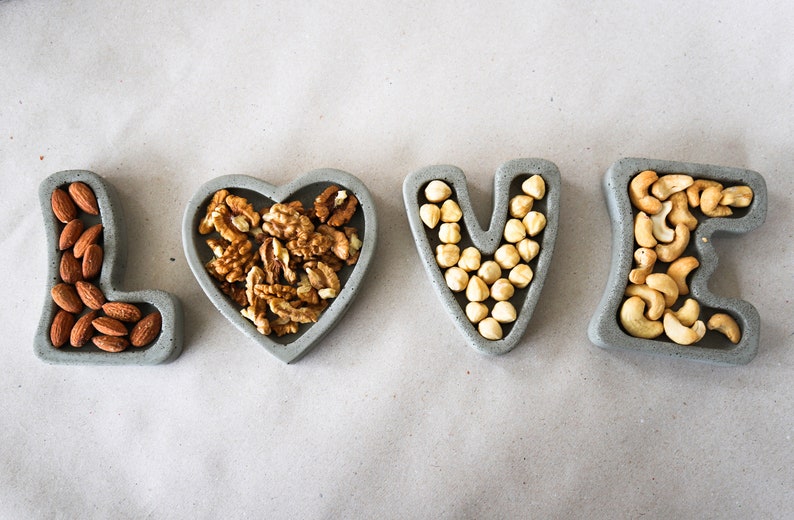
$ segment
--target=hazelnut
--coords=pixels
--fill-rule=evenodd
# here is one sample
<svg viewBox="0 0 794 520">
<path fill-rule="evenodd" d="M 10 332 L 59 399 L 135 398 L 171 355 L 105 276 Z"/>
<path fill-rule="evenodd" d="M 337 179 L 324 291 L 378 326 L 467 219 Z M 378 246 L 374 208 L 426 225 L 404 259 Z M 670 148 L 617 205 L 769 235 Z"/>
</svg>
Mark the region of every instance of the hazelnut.
<svg viewBox="0 0 794 520">
<path fill-rule="evenodd" d="M 479 322 L 478 327 L 478 331 L 485 339 L 494 340 L 498 340 L 502 338 L 503 334 L 501 326 L 495 318 L 491 317 L 488 317 Z"/>
<path fill-rule="evenodd" d="M 530 196 L 522 194 L 521 195 L 517 195 L 510 199 L 509 204 L 509 213 L 511 217 L 521 219 L 533 208 L 534 199 Z"/>
<path fill-rule="evenodd" d="M 507 278 L 501 278 L 496 280 L 491 287 L 490 294 L 492 298 L 498 301 L 502 301 L 509 300 L 514 294 L 514 286 Z"/>
<path fill-rule="evenodd" d="M 467 288 L 469 277 L 466 271 L 465 271 L 459 267 L 453 266 L 448 269 L 445 273 L 445 279 L 448 287 L 454 292 L 459 292 Z"/>
<path fill-rule="evenodd" d="M 456 223 L 450 223 L 446 222 L 440 225 L 439 232 L 439 238 L 442 243 L 453 244 L 457 244 L 461 239 L 460 226 Z"/>
<path fill-rule="evenodd" d="M 438 265 L 443 268 L 453 267 L 458 262 L 460 255 L 460 250 L 458 246 L 453 244 L 441 244 L 436 247 L 436 260 Z"/>
<path fill-rule="evenodd" d="M 506 241 L 510 243 L 517 243 L 526 237 L 526 229 L 521 220 L 513 218 L 507 221 L 505 225 L 503 236 Z"/>
<path fill-rule="evenodd" d="M 478 270 L 477 275 L 487 284 L 491 284 L 501 277 L 501 270 L 500 265 L 493 261 L 489 260 L 482 263 Z"/>
<path fill-rule="evenodd" d="M 432 203 L 439 203 L 444 201 L 449 198 L 452 192 L 451 188 L 444 182 L 440 180 L 433 180 L 425 187 L 425 196 L 428 201 Z"/>
<path fill-rule="evenodd" d="M 542 199 L 545 195 L 545 188 L 546 190 L 545 182 L 540 175 L 534 175 L 523 182 L 521 187 L 523 192 L 527 195 L 532 197 L 536 200 Z"/>
<path fill-rule="evenodd" d="M 481 252 L 476 248 L 471 246 L 466 248 L 461 252 L 458 266 L 468 272 L 471 271 L 475 271 L 480 268 L 481 260 Z"/>
<path fill-rule="evenodd" d="M 539 243 L 529 238 L 525 238 L 516 244 L 516 247 L 519 254 L 523 261 L 528 262 L 536 257 L 538 253 L 540 248 Z"/>
<path fill-rule="evenodd" d="M 523 289 L 530 283 L 533 278 L 534 274 L 530 266 L 522 263 L 514 267 L 510 272 L 508 276 L 509 281 L 518 289 Z"/>
<path fill-rule="evenodd" d="M 498 301 L 494 306 L 490 314 L 500 323 L 511 323 L 515 320 L 517 315 L 515 307 L 509 301 Z"/>
<path fill-rule="evenodd" d="M 541 232 L 545 228 L 547 221 L 545 215 L 536 211 L 531 211 L 523 218 L 523 223 L 529 236 L 535 236 Z"/>
<path fill-rule="evenodd" d="M 502 269 L 510 269 L 517 265 L 521 259 L 516 247 L 512 244 L 504 244 L 498 248 L 494 254 L 494 259 Z"/>
<path fill-rule="evenodd" d="M 424 224 L 431 229 L 435 228 L 440 218 L 440 210 L 437 205 L 428 203 L 429 204 L 423 204 L 420 208 L 420 217 Z"/>
<path fill-rule="evenodd" d="M 484 319 L 488 316 L 488 307 L 484 304 L 480 302 L 469 302 L 466 306 L 465 311 L 466 315 L 470 322 L 474 323 L 478 323 Z"/>
<path fill-rule="evenodd" d="M 440 209 L 440 217 L 443 222 L 458 222 L 462 217 L 462 211 L 459 206 L 457 202 L 451 199 L 447 199 L 442 205 Z"/>
<path fill-rule="evenodd" d="M 466 290 L 466 297 L 471 302 L 481 302 L 485 300 L 489 297 L 489 290 L 486 284 L 482 279 L 475 275 L 470 277 Z"/>
</svg>

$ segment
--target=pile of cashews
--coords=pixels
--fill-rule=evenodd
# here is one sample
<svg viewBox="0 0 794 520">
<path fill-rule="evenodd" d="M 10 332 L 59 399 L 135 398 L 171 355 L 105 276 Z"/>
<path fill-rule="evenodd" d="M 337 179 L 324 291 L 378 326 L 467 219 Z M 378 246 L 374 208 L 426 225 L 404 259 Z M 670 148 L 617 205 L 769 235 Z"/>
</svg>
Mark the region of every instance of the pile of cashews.
<svg viewBox="0 0 794 520">
<path fill-rule="evenodd" d="M 457 202 L 452 198 L 452 190 L 449 185 L 438 179 L 430 181 L 425 187 L 424 194 L 426 201 L 419 209 L 420 218 L 431 231 L 441 222 L 438 231 L 439 244 L 435 249 L 436 264 L 444 271 L 445 281 L 449 289 L 456 293 L 465 292 L 467 303 L 465 313 L 470 322 L 476 325 L 480 335 L 489 340 L 499 340 L 505 335 L 502 326 L 516 321 L 517 312 L 510 300 L 518 289 L 525 289 L 534 277 L 533 269 L 527 264 L 539 254 L 540 246 L 533 238 L 543 231 L 547 222 L 545 215 L 532 209 L 534 201 L 542 199 L 546 191 L 545 180 L 539 175 L 533 175 L 523 181 L 521 187 L 522 193 L 510 198 L 508 210 L 510 217 L 505 224 L 502 243 L 494 253 L 493 258 L 483 261 L 481 251 L 473 246 L 460 250 L 461 230 L 459 222 L 462 217 L 462 212 Z"/>
<path fill-rule="evenodd" d="M 633 177 L 629 184 L 629 196 L 632 204 L 637 210 L 634 218 L 635 266 L 629 273 L 625 297 L 619 315 L 623 328 L 635 338 L 654 339 L 664 334 L 672 341 L 681 345 L 693 345 L 705 336 L 707 329 L 723 333 L 734 345 L 741 340 L 741 330 L 733 317 L 725 313 L 714 313 L 705 324 L 700 318 L 700 305 L 694 298 L 683 298 L 690 293 L 686 277 L 701 264 L 696 257 L 683 255 L 700 220 L 690 211 L 698 208 L 704 218 L 732 216 L 734 208 L 748 207 L 753 199 L 752 189 L 747 186 L 725 187 L 715 180 L 697 179 L 685 174 L 668 174 L 660 176 L 655 171 L 645 170 Z M 684 300 L 675 311 L 680 299 Z"/>
</svg>

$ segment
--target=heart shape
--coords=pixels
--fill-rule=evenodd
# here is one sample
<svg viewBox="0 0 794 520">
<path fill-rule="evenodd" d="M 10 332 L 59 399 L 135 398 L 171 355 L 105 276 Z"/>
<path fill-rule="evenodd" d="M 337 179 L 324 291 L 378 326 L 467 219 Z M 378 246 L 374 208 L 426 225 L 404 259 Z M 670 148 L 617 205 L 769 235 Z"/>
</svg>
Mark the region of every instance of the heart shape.
<svg viewBox="0 0 794 520">
<path fill-rule="evenodd" d="M 259 179 L 243 175 L 228 175 L 215 178 L 201 186 L 188 203 L 183 220 L 183 244 L 188 263 L 199 284 L 214 306 L 243 333 L 266 349 L 270 354 L 287 363 L 295 362 L 312 349 L 338 323 L 352 303 L 370 266 L 377 241 L 377 218 L 373 199 L 366 187 L 361 181 L 349 173 L 334 169 L 319 169 L 310 172 L 286 185 L 275 186 Z M 227 189 L 231 194 L 243 197 L 257 210 L 279 203 L 297 200 L 308 208 L 313 206 L 315 198 L 327 188 L 334 185 L 353 194 L 359 201 L 358 208 L 348 225 L 357 229 L 359 237 L 363 244 L 358 260 L 353 266 L 345 266 L 338 273 L 342 288 L 314 323 L 300 325 L 297 332 L 278 337 L 274 334 L 266 335 L 259 333 L 253 323 L 241 314 L 241 307 L 221 290 L 218 283 L 210 275 L 205 266 L 214 256 L 206 243 L 207 235 L 200 234 L 198 230 L 201 221 L 207 213 L 207 205 L 218 190 Z"/>
<path fill-rule="evenodd" d="M 127 246 L 122 206 L 118 196 L 112 185 L 93 172 L 82 170 L 68 170 L 55 173 L 42 181 L 39 188 L 39 199 L 44 221 L 48 258 L 47 292 L 39 325 L 34 340 L 34 350 L 38 357 L 47 362 L 60 364 L 143 365 L 159 364 L 175 359 L 182 351 L 184 339 L 182 306 L 177 297 L 164 291 L 146 290 L 128 292 L 120 289 L 127 259 Z M 131 347 L 121 352 L 106 352 L 89 343 L 80 348 L 65 347 L 55 348 L 50 339 L 50 327 L 59 309 L 51 297 L 51 289 L 61 282 L 60 274 L 61 252 L 59 248 L 59 236 L 63 225 L 54 215 L 51 200 L 53 191 L 59 188 L 63 189 L 73 182 L 82 182 L 90 188 L 95 196 L 99 210 L 99 215 L 81 214 L 80 219 L 85 221 L 86 227 L 101 223 L 103 255 L 101 273 L 96 284 L 109 302 L 125 302 L 136 304 L 145 316 L 155 310 L 160 313 L 162 321 L 161 330 L 155 341 L 142 348 Z"/>
<path fill-rule="evenodd" d="M 757 310 L 747 301 L 716 296 L 708 288 L 708 281 L 716 269 L 719 259 L 712 243 L 712 236 L 746 233 L 760 226 L 766 218 L 767 194 L 765 181 L 757 171 L 703 164 L 635 158 L 624 158 L 613 164 L 604 176 L 603 186 L 613 230 L 613 255 L 607 285 L 596 313 L 592 316 L 588 330 L 590 341 L 603 348 L 633 350 L 725 365 L 747 364 L 757 353 L 760 331 L 760 317 Z M 629 196 L 629 182 L 639 173 L 647 170 L 657 172 L 659 177 L 668 174 L 684 174 L 696 179 L 705 179 L 729 185 L 746 185 L 753 189 L 753 200 L 749 207 L 736 210 L 730 218 L 708 218 L 700 222 L 692 233 L 688 247 L 697 258 L 700 265 L 692 274 L 689 289 L 692 296 L 702 308 L 714 311 L 726 311 L 735 317 L 742 332 L 740 342 L 733 344 L 719 334 L 707 332 L 702 341 L 690 346 L 680 345 L 668 340 L 635 338 L 625 332 L 617 319 L 632 268 L 635 248 L 634 209 Z"/>
<path fill-rule="evenodd" d="M 411 174 L 405 180 L 403 186 L 404 201 L 409 222 L 419 255 L 427 274 L 439 297 L 458 328 L 474 349 L 487 354 L 500 354 L 510 351 L 523 337 L 541 293 L 550 263 L 557 234 L 561 180 L 557 165 L 542 159 L 526 158 L 510 160 L 497 169 L 494 179 L 493 208 L 488 230 L 481 227 L 471 205 L 464 173 L 458 167 L 447 165 L 429 166 Z M 521 192 L 521 183 L 532 175 L 539 175 L 545 182 L 546 192 L 544 197 L 536 200 L 532 209 L 545 215 L 546 226 L 536 237 L 540 246 L 539 254 L 528 262 L 534 274 L 528 286 L 515 290 L 509 301 L 516 310 L 515 321 L 507 325 L 508 331 L 501 339 L 489 340 L 482 336 L 466 315 L 464 307 L 468 304 L 463 292 L 453 292 L 448 286 L 445 277 L 436 260 L 434 251 L 440 241 L 436 232 L 428 229 L 420 216 L 420 207 L 426 203 L 424 189 L 432 180 L 441 180 L 449 185 L 462 213 L 460 249 L 472 246 L 479 250 L 484 260 L 493 255 L 502 242 L 508 215 L 508 205 L 511 198 Z"/>
</svg>

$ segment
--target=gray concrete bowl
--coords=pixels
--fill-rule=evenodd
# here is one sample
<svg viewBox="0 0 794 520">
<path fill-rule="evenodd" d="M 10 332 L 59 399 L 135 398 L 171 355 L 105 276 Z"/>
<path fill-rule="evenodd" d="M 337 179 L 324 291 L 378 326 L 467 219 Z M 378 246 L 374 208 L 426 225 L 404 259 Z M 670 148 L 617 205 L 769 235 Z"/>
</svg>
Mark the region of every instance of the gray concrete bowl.
<svg viewBox="0 0 794 520">
<path fill-rule="evenodd" d="M 725 365 L 747 364 L 757 354 L 760 335 L 760 317 L 756 309 L 746 301 L 718 296 L 709 291 L 708 282 L 717 267 L 718 261 L 712 238 L 745 233 L 757 228 L 765 221 L 767 208 L 767 193 L 765 181 L 758 172 L 742 169 L 702 164 L 635 158 L 624 158 L 612 164 L 603 180 L 603 188 L 612 224 L 613 242 L 612 260 L 607 284 L 598 308 L 591 319 L 588 330 L 589 339 L 601 348 L 630 350 Z M 727 185 L 749 185 L 754 193 L 753 203 L 747 208 L 734 211 L 734 215 L 726 218 L 710 218 L 701 220 L 691 237 L 689 246 L 684 255 L 696 255 L 701 265 L 691 274 L 690 293 L 701 305 L 701 319 L 717 311 L 729 313 L 736 319 L 742 331 L 742 338 L 736 346 L 716 332 L 708 332 L 702 341 L 692 346 L 682 346 L 666 339 L 647 340 L 633 337 L 626 333 L 619 323 L 618 314 L 630 271 L 633 267 L 634 240 L 633 221 L 634 211 L 628 196 L 628 186 L 632 177 L 643 170 L 653 170 L 659 174 L 682 173 L 697 178 L 714 180 Z"/>
<path fill-rule="evenodd" d="M 190 267 L 199 284 L 213 305 L 242 333 L 277 358 L 286 363 L 295 362 L 317 345 L 338 323 L 347 311 L 357 295 L 372 260 L 377 243 L 377 219 L 374 201 L 365 185 L 351 174 L 336 169 L 319 169 L 308 173 L 286 185 L 276 186 L 259 179 L 243 175 L 228 175 L 215 178 L 201 186 L 189 201 L 183 219 L 183 247 Z M 342 289 L 339 294 L 324 311 L 316 323 L 302 325 L 297 333 L 279 337 L 260 334 L 249 320 L 241 315 L 239 306 L 223 293 L 204 267 L 213 256 L 205 241 L 210 235 L 200 235 L 198 229 L 200 220 L 205 216 L 207 205 L 216 191 L 224 188 L 237 195 L 244 196 L 258 209 L 289 200 L 299 200 L 307 207 L 313 205 L 314 198 L 330 185 L 337 185 L 353 193 L 359 201 L 359 207 L 349 225 L 356 227 L 364 244 L 357 262 L 354 266 L 344 268 L 339 273 Z"/>
<path fill-rule="evenodd" d="M 494 177 L 493 208 L 488 229 L 482 228 L 474 212 L 469 194 L 465 175 L 458 167 L 447 165 L 429 166 L 411 174 L 405 180 L 403 186 L 404 201 L 410 226 L 420 258 L 430 281 L 448 314 L 471 347 L 480 352 L 493 355 L 503 354 L 513 349 L 523 337 L 539 299 L 551 260 L 558 231 L 559 208 L 561 181 L 558 168 L 552 163 L 542 159 L 529 158 L 510 160 L 499 167 Z M 505 224 L 508 218 L 508 203 L 511 197 L 519 193 L 522 180 L 534 174 L 540 175 L 546 183 L 546 196 L 534 204 L 533 209 L 543 212 L 547 220 L 546 228 L 535 238 L 540 244 L 540 252 L 530 263 L 535 275 L 526 289 L 517 289 L 510 301 L 517 310 L 517 320 L 505 328 L 507 332 L 501 340 L 489 340 L 481 336 L 474 325 L 466 317 L 464 309 L 467 302 L 463 293 L 454 293 L 448 288 L 442 271 L 435 262 L 434 249 L 439 242 L 435 232 L 428 232 L 419 215 L 419 208 L 424 202 L 423 189 L 433 179 L 443 180 L 450 186 L 463 214 L 461 249 L 472 245 L 478 248 L 484 257 L 491 256 L 501 243 Z"/>
<path fill-rule="evenodd" d="M 82 170 L 68 170 L 55 173 L 44 180 L 39 186 L 39 199 L 44 221 L 48 260 L 45 297 L 41 319 L 34 338 L 34 351 L 40 359 L 53 364 L 138 365 L 159 364 L 173 360 L 181 354 L 184 341 L 184 322 L 182 306 L 178 298 L 170 293 L 154 290 L 125 291 L 122 284 L 127 258 L 126 232 L 122 206 L 115 190 L 112 185 L 93 172 Z M 92 216 L 81 212 L 80 217 L 87 226 L 99 223 L 103 225 L 102 245 L 104 253 L 102 270 L 97 285 L 101 289 L 108 301 L 120 301 L 138 304 L 144 314 L 157 310 L 162 315 L 162 329 L 156 340 L 147 346 L 140 348 L 130 347 L 121 352 L 113 353 L 100 350 L 91 343 L 79 348 L 74 348 L 68 345 L 58 348 L 53 347 L 49 334 L 52 321 L 58 309 L 50 295 L 52 287 L 61 282 L 59 271 L 61 252 L 58 248 L 58 239 L 63 225 L 54 216 L 51 205 L 51 196 L 54 188 L 64 188 L 75 181 L 82 181 L 92 189 L 96 197 L 100 211 L 99 216 Z"/>
</svg>

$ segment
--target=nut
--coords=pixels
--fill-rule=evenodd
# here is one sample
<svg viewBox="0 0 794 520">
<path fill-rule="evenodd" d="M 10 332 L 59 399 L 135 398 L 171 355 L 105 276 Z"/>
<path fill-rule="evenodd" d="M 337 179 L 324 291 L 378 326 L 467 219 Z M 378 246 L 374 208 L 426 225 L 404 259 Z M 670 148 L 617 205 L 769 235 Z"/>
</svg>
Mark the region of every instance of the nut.
<svg viewBox="0 0 794 520">
<path fill-rule="evenodd" d="M 702 192 L 708 188 L 716 188 L 720 190 L 720 194 L 723 187 L 719 182 L 706 179 L 696 179 L 691 186 L 686 189 L 686 193 L 688 201 L 690 207 L 697 207 L 701 204 L 700 197 Z"/>
<path fill-rule="evenodd" d="M 651 216 L 650 218 L 652 222 L 652 231 L 655 238 L 660 242 L 665 243 L 670 243 L 675 237 L 675 231 L 666 224 L 666 219 L 672 208 L 672 202 L 668 200 L 662 203 L 662 209 L 657 213 Z"/>
<path fill-rule="evenodd" d="M 494 254 L 494 261 L 503 269 L 511 269 L 517 265 L 521 259 L 521 258 L 516 248 L 513 244 L 504 244 L 498 248 Z"/>
<path fill-rule="evenodd" d="M 96 197 L 90 187 L 84 183 L 79 181 L 75 182 L 72 182 L 68 187 L 69 194 L 76 205 L 83 211 L 91 215 L 99 215 L 99 209 Z"/>
<path fill-rule="evenodd" d="M 536 174 L 524 181 L 521 186 L 522 191 L 527 195 L 537 200 L 542 199 L 545 195 L 546 187 L 545 182 L 541 176 Z"/>
<path fill-rule="evenodd" d="M 690 236 L 690 232 L 686 225 L 680 222 L 675 229 L 675 237 L 673 241 L 668 244 L 657 244 L 655 251 L 657 255 L 657 259 L 663 262 L 671 262 L 681 256 L 689 243 Z"/>
<path fill-rule="evenodd" d="M 661 318 L 665 310 L 666 306 L 664 295 L 660 292 L 652 288 L 646 284 L 629 284 L 626 289 L 624 294 L 629 297 L 636 296 L 640 297 L 644 302 L 646 306 L 645 316 L 650 320 L 657 320 Z"/>
<path fill-rule="evenodd" d="M 99 317 L 99 310 L 92 310 L 79 318 L 72 329 L 70 336 L 70 343 L 72 347 L 79 348 L 83 346 L 91 339 L 94 334 L 95 330 L 92 324 L 93 320 Z"/>
<path fill-rule="evenodd" d="M 651 288 L 656 290 L 663 294 L 666 307 L 672 307 L 675 303 L 679 295 L 678 287 L 674 279 L 665 273 L 652 273 L 646 277 L 645 283 Z"/>
<path fill-rule="evenodd" d="M 657 254 L 653 249 L 647 248 L 638 248 L 633 255 L 636 263 L 636 268 L 632 269 L 629 275 L 629 280 L 635 284 L 644 284 L 647 276 L 652 273 L 657 258 Z"/>
<path fill-rule="evenodd" d="M 115 337 L 111 335 L 101 335 L 99 336 L 95 336 L 91 338 L 92 342 L 99 348 L 104 351 L 115 353 L 124 351 L 129 345 L 128 340 L 122 337 Z"/>
<path fill-rule="evenodd" d="M 508 275 L 508 280 L 512 283 L 515 288 L 522 289 L 528 286 L 531 281 L 532 281 L 534 274 L 530 266 L 526 264 L 520 263 L 511 270 Z"/>
<path fill-rule="evenodd" d="M 81 267 L 83 279 L 88 280 L 92 279 L 99 275 L 102 267 L 103 255 L 103 248 L 97 244 L 91 244 L 86 249 L 83 255 L 82 267 Z"/>
<path fill-rule="evenodd" d="M 490 290 L 490 295 L 494 300 L 501 301 L 508 300 L 513 297 L 515 289 L 512 283 L 508 279 L 500 278 L 493 283 Z"/>
<path fill-rule="evenodd" d="M 734 186 L 723 189 L 721 193 L 720 205 L 730 206 L 740 208 L 747 207 L 751 204 L 753 197 L 753 190 L 748 186 Z"/>
<path fill-rule="evenodd" d="M 636 243 L 644 248 L 652 248 L 656 246 L 657 240 L 653 232 L 653 222 L 649 216 L 644 212 L 640 210 L 635 217 L 634 224 L 634 234 Z"/>
<path fill-rule="evenodd" d="M 496 262 L 491 260 L 486 260 L 488 261 L 483 262 L 477 272 L 478 277 L 488 285 L 492 284 L 501 277 L 501 270 L 500 266 Z"/>
<path fill-rule="evenodd" d="M 120 337 L 128 335 L 128 331 L 125 325 L 119 320 L 105 316 L 101 316 L 96 318 L 91 322 L 94 328 L 100 333 L 104 335 Z"/>
<path fill-rule="evenodd" d="M 700 306 L 696 300 L 691 298 L 687 298 L 678 311 L 671 311 L 683 326 L 690 327 L 698 320 L 700 312 Z"/>
<path fill-rule="evenodd" d="M 51 296 L 56 305 L 62 309 L 73 314 L 77 314 L 81 312 L 83 308 L 83 304 L 73 285 L 65 283 L 60 283 L 51 288 Z"/>
<path fill-rule="evenodd" d="M 509 202 L 509 213 L 512 218 L 523 219 L 530 210 L 531 212 L 534 202 L 534 198 L 528 195 L 520 194 L 511 198 Z"/>
<path fill-rule="evenodd" d="M 60 309 L 55 315 L 52 322 L 50 330 L 50 338 L 53 346 L 58 348 L 64 345 L 69 339 L 70 335 L 75 323 L 75 318 L 73 314 L 62 309 Z"/>
<path fill-rule="evenodd" d="M 467 272 L 461 268 L 456 266 L 448 268 L 445 274 L 445 279 L 448 287 L 454 292 L 460 292 L 467 288 L 469 280 L 469 276 Z"/>
<path fill-rule="evenodd" d="M 505 226 L 503 236 L 504 240 L 510 243 L 515 243 L 519 242 L 525 238 L 527 230 L 521 220 L 515 218 L 507 220 Z"/>
<path fill-rule="evenodd" d="M 82 270 L 80 261 L 75 258 L 71 250 L 67 250 L 62 253 L 59 268 L 60 277 L 66 284 L 73 284 L 83 279 Z"/>
<path fill-rule="evenodd" d="M 629 193 L 630 199 L 634 206 L 650 215 L 654 214 L 661 210 L 661 202 L 653 196 L 648 194 L 648 189 L 659 179 L 655 171 L 647 170 L 636 175 L 629 183 Z"/>
<path fill-rule="evenodd" d="M 501 326 L 495 318 L 491 317 L 487 317 L 478 323 L 478 331 L 485 339 L 492 340 L 498 340 L 503 338 L 503 332 Z"/>
<path fill-rule="evenodd" d="M 481 252 L 476 248 L 471 246 L 466 248 L 460 253 L 460 257 L 457 266 L 468 272 L 479 270 L 481 263 Z"/>
<path fill-rule="evenodd" d="M 470 322 L 474 323 L 478 323 L 487 317 L 489 312 L 488 307 L 484 304 L 480 302 L 476 302 L 472 301 L 467 304 L 465 310 L 466 315 Z"/>
<path fill-rule="evenodd" d="M 491 314 L 496 321 L 503 323 L 513 323 L 516 319 L 517 315 L 515 307 L 509 301 L 497 301 L 492 310 Z"/>
<path fill-rule="evenodd" d="M 105 314 L 110 317 L 123 322 L 138 322 L 142 316 L 141 310 L 135 305 L 131 303 L 121 302 L 107 302 L 101 307 Z"/>
<path fill-rule="evenodd" d="M 646 339 L 654 339 L 664 332 L 663 322 L 646 319 L 645 314 L 645 302 L 638 296 L 632 296 L 626 299 L 621 307 L 620 314 L 620 322 L 629 334 L 635 337 Z"/>
<path fill-rule="evenodd" d="M 730 207 L 720 204 L 722 197 L 722 188 L 715 186 L 704 189 L 700 197 L 700 210 L 706 215 L 710 217 L 728 217 L 733 213 Z"/>
<path fill-rule="evenodd" d="M 452 192 L 451 188 L 445 182 L 438 180 L 432 180 L 426 187 L 424 191 L 426 200 L 432 203 L 441 203 L 450 197 Z"/>
<path fill-rule="evenodd" d="M 547 223 L 547 220 L 544 214 L 536 211 L 529 211 L 522 221 L 526 229 L 528 235 L 531 237 L 538 235 L 545 227 Z"/>
<path fill-rule="evenodd" d="M 460 227 L 459 224 L 453 222 L 453 223 L 444 222 L 439 229 L 439 239 L 442 243 L 449 244 L 457 244 L 461 239 Z"/>
<path fill-rule="evenodd" d="M 690 327 L 684 326 L 672 311 L 669 310 L 665 312 L 663 320 L 664 331 L 668 338 L 681 345 L 691 345 L 702 339 L 706 331 L 706 326 L 702 321 L 698 320 Z"/>
<path fill-rule="evenodd" d="M 479 276 L 473 275 L 469 279 L 466 289 L 466 298 L 471 302 L 481 302 L 486 300 L 490 296 L 489 290 L 486 284 Z"/>
<path fill-rule="evenodd" d="M 61 222 L 65 224 L 77 218 L 77 208 L 69 195 L 63 190 L 59 188 L 56 188 L 51 195 L 51 207 L 56 218 Z"/>
<path fill-rule="evenodd" d="M 697 218 L 691 214 L 687 200 L 686 192 L 679 192 L 670 196 L 669 200 L 672 204 L 672 208 L 668 216 L 669 222 L 674 226 L 682 223 L 686 225 L 690 231 L 694 231 L 698 224 Z"/>
<path fill-rule="evenodd" d="M 73 250 L 75 258 L 82 258 L 89 245 L 97 243 L 98 240 L 102 232 L 103 228 L 101 223 L 90 227 L 83 232 L 74 245 Z"/>
<path fill-rule="evenodd" d="M 443 268 L 451 267 L 457 264 L 460 258 L 460 248 L 454 244 L 441 244 L 436 247 L 436 261 L 439 266 Z"/>
<path fill-rule="evenodd" d="M 449 223 L 458 222 L 462 217 L 462 211 L 459 206 L 457 202 L 451 199 L 447 199 L 449 200 L 444 201 L 440 209 L 440 217 L 441 221 Z"/>
<path fill-rule="evenodd" d="M 59 250 L 63 251 L 72 247 L 76 242 L 82 233 L 84 228 L 82 221 L 76 218 L 67 223 L 61 232 L 59 239 Z"/>
<path fill-rule="evenodd" d="M 651 187 L 651 192 L 655 197 L 661 201 L 665 201 L 672 194 L 683 191 L 693 184 L 694 180 L 691 176 L 682 174 L 667 174 L 658 179 Z"/>
<path fill-rule="evenodd" d="M 159 312 L 155 311 L 145 317 L 134 326 L 130 332 L 130 342 L 133 347 L 144 347 L 153 341 L 161 331 L 163 320 Z"/>
<path fill-rule="evenodd" d="M 539 252 L 540 247 L 538 242 L 529 238 L 525 238 L 516 244 L 516 248 L 521 258 L 524 262 L 529 262 L 536 257 Z"/>
<path fill-rule="evenodd" d="M 441 213 L 439 207 L 435 204 L 428 203 L 424 204 L 420 207 L 420 217 L 424 224 L 431 229 L 435 228 L 440 219 Z"/>
<path fill-rule="evenodd" d="M 96 310 L 100 309 L 105 304 L 106 298 L 100 289 L 95 285 L 89 282 L 83 281 L 78 281 L 75 285 L 77 292 L 85 306 L 91 309 Z"/>
<path fill-rule="evenodd" d="M 679 295 L 686 295 L 690 293 L 686 280 L 689 273 L 699 266 L 699 261 L 694 256 L 688 256 L 686 257 L 681 257 L 672 262 L 667 269 L 667 273 L 675 282 L 678 287 Z"/>
<path fill-rule="evenodd" d="M 714 330 L 723 333 L 733 344 L 737 344 L 741 339 L 741 332 L 737 322 L 729 315 L 724 313 L 715 313 L 709 320 L 707 326 L 709 330 Z"/>
</svg>

